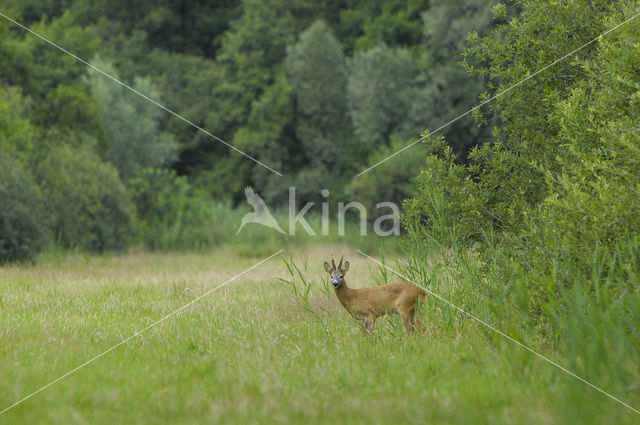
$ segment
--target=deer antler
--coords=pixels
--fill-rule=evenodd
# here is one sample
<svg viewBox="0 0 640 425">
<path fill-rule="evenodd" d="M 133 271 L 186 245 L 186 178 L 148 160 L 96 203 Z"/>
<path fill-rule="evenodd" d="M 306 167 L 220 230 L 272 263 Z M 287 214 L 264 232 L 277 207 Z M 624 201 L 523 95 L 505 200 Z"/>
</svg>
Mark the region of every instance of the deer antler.
<svg viewBox="0 0 640 425">
<path fill-rule="evenodd" d="M 338 267 L 339 270 L 342 270 L 343 256 L 342 254 L 341 257 Z"/>
<path fill-rule="evenodd" d="M 331 253 L 331 261 L 333 269 L 334 270 L 336 270 L 336 267 L 335 262 L 333 257 L 333 253 Z"/>
</svg>

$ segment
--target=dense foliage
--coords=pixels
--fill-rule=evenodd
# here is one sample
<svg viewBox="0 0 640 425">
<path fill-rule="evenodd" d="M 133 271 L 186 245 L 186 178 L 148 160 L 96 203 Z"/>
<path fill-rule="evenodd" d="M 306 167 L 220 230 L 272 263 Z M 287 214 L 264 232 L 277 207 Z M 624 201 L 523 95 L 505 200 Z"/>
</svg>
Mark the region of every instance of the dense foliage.
<svg viewBox="0 0 640 425">
<path fill-rule="evenodd" d="M 418 178 L 418 194 L 406 202 L 405 222 L 414 242 L 412 258 L 421 258 L 420 247 L 435 244 L 449 253 L 459 296 L 468 310 L 483 309 L 483 314 L 533 346 L 539 338 L 561 347 L 570 369 L 621 393 L 637 385 L 639 373 L 636 359 L 640 352 L 640 257 L 640 223 L 637 212 L 640 207 L 640 71 L 640 22 L 633 20 L 576 52 L 573 56 L 498 97 L 490 106 L 501 124 L 490 141 L 471 150 L 468 164 L 457 163 L 452 143 L 441 137 L 429 137 L 430 156 Z M 494 13 L 508 21 L 485 38 L 472 34 L 465 61 L 469 71 L 489 78 L 493 86 L 483 97 L 488 98 L 502 92 L 544 66 L 638 14 L 640 2 L 582 1 L 566 2 L 523 1 L 520 16 L 511 18 L 503 5 L 495 6 Z M 430 270 L 423 260 L 418 260 L 418 270 Z"/>
<path fill-rule="evenodd" d="M 100 252 L 110 250 L 123 250 L 128 246 L 132 231 L 131 221 L 132 213 L 131 203 L 126 189 L 113 165 L 104 162 L 94 153 L 82 147 L 74 149 L 69 146 L 61 146 L 53 150 L 38 164 L 37 176 L 44 194 L 46 206 L 52 221 L 51 229 L 58 244 L 66 248 L 82 248 Z"/>
<path fill-rule="evenodd" d="M 30 175 L 15 160 L 1 153 L 0 158 L 0 199 L 2 199 L 2 207 L 0 213 L 0 263 L 18 261 L 33 260 L 35 256 L 47 241 L 47 222 L 42 194 Z"/>
<path fill-rule="evenodd" d="M 489 235 L 515 252 L 536 261 L 561 248 L 571 261 L 578 262 L 595 246 L 612 249 L 620 236 L 631 237 L 640 233 L 640 223 L 633 214 L 640 201 L 638 189 L 640 183 L 637 124 L 639 115 L 637 86 L 639 82 L 637 44 L 640 34 L 638 25 L 630 24 L 579 51 L 571 58 L 515 88 L 510 93 L 495 100 L 491 107 L 502 122 L 492 141 L 471 149 L 468 164 L 456 164 L 454 152 L 442 138 L 432 137 L 429 143 L 432 153 L 418 179 L 418 196 L 407 203 L 407 225 L 419 231 L 430 233 L 439 226 L 424 219 L 434 204 L 434 194 L 444 192 L 442 218 L 444 226 L 452 230 L 459 241 L 486 243 Z M 468 68 L 474 73 L 488 76 L 497 83 L 495 93 L 510 87 L 555 58 L 554 51 L 567 52 L 591 40 L 631 15 L 634 8 L 622 8 L 618 3 L 585 1 L 544 7 L 534 2 L 524 2 L 522 14 L 497 30 L 491 37 L 480 38 L 472 34 L 473 46 L 466 52 Z M 554 32 L 545 32 L 551 17 Z M 471 58 L 475 59 L 476 66 L 469 65 Z M 553 53 L 543 46 L 554 46 Z"/>
<path fill-rule="evenodd" d="M 212 214 L 198 213 L 171 225 L 137 203 L 147 175 L 180 176 L 167 179 L 168 188 L 197 195 L 185 197 L 195 205 L 185 208 L 182 195 L 162 199 L 161 204 L 176 201 L 167 211 L 201 211 L 204 205 L 235 205 L 244 201 L 243 188 L 251 184 L 273 208 L 288 202 L 288 186 L 297 186 L 297 202 L 320 200 L 320 190 L 329 188 L 332 201 L 361 200 L 372 209 L 378 201 L 399 201 L 415 193 L 413 179 L 422 166 L 420 147 L 381 170 L 381 174 L 354 175 L 419 135 L 426 125 L 440 125 L 473 104 L 481 92 L 482 80 L 466 78 L 459 64 L 466 34 L 474 30 L 485 35 L 492 26 L 489 0 L 468 0 L 451 4 L 439 0 L 306 2 L 241 0 L 210 1 L 73 1 L 6 0 L 2 12 L 136 90 L 282 173 L 281 178 L 112 80 L 3 18 L 0 24 L 0 121 L 0 145 L 27 174 L 32 174 L 47 203 L 52 212 L 48 228 L 55 244 L 97 250 L 125 248 L 128 241 L 140 241 L 153 248 L 193 247 L 217 238 L 211 234 L 187 243 L 188 235 L 201 235 Z M 454 135 L 458 163 L 465 160 L 468 149 L 486 139 L 487 133 L 468 117 L 443 130 L 444 135 Z M 176 232 L 180 227 L 181 243 L 175 237 L 148 232 Z M 96 220 L 122 218 L 122 225 L 106 220 L 101 231 Z M 65 203 L 67 195 L 76 200 Z"/>
</svg>

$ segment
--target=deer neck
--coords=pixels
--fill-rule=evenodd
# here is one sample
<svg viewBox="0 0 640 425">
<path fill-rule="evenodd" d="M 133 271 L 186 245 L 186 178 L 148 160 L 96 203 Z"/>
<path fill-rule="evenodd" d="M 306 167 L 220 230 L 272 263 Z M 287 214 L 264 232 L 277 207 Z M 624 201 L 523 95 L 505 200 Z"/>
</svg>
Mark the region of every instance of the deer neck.
<svg viewBox="0 0 640 425">
<path fill-rule="evenodd" d="M 336 295 L 341 304 L 351 313 L 351 308 L 352 294 L 353 290 L 346 285 L 348 284 L 344 280 L 341 286 L 337 288 L 334 288 Z"/>
</svg>

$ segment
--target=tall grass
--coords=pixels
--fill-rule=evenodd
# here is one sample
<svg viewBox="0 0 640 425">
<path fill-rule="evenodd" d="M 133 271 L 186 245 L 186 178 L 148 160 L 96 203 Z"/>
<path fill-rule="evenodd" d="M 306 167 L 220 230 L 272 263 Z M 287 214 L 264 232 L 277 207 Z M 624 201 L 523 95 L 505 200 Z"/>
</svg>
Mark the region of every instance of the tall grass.
<svg viewBox="0 0 640 425">
<path fill-rule="evenodd" d="M 365 338 L 326 284 L 322 261 L 341 246 L 317 246 L 291 250 L 284 262 L 273 259 L 100 358 L 0 416 L 1 424 L 106 423 L 169 423 L 390 424 L 529 424 L 637 424 L 637 416 L 539 359 L 429 296 L 419 317 L 427 331 L 407 338 L 402 325 L 394 320 L 378 320 L 378 332 Z M 0 266 L 0 409 L 48 383 L 257 262 L 227 247 L 204 253 L 170 253 L 138 251 L 123 255 L 99 256 L 73 255 L 45 257 L 34 266 Z M 491 309 L 472 295 L 485 292 L 470 285 L 471 280 L 455 280 L 476 270 L 477 257 L 469 256 L 468 266 L 458 265 L 455 255 L 447 258 L 433 250 L 416 250 L 416 260 L 429 262 L 431 268 L 411 276 L 418 280 L 422 272 L 429 287 L 481 317 L 491 319 Z M 350 260 L 349 284 L 357 288 L 385 281 L 375 265 L 346 247 L 344 256 Z M 531 338 L 532 333 L 524 335 L 526 342 L 564 364 L 568 364 L 561 351 Z M 633 387 L 616 394 L 634 406 L 639 401 Z M 384 260 L 394 265 L 396 257 L 386 253 Z M 494 324 L 510 333 L 504 322 Z"/>
<path fill-rule="evenodd" d="M 403 254 L 397 265 L 401 273 L 463 309 L 558 363 L 597 386 L 636 407 L 640 406 L 640 271 L 638 253 L 639 239 L 626 236 L 618 238 L 612 250 L 594 246 L 592 252 L 586 252 L 579 263 L 564 254 L 574 249 L 565 245 L 546 246 L 547 254 L 533 259 L 525 255 L 539 249 L 524 251 L 504 243 L 498 243 L 491 231 L 483 236 L 483 243 L 472 246 L 459 244 L 455 226 L 446 229 L 442 221 L 444 197 L 436 193 L 430 198 L 425 218 L 430 221 L 426 227 L 434 230 L 428 233 L 418 229 L 409 229 L 409 236 L 403 246 Z M 470 319 L 464 314 L 441 302 L 433 301 L 429 306 L 428 316 L 442 322 L 442 331 L 454 332 Z M 478 326 L 490 345 L 498 345 L 503 337 L 484 326 Z M 575 383 L 603 402 L 611 402 L 603 395 L 574 379 Z M 540 238 L 530 237 L 528 243 L 544 247 L 544 232 L 539 232 Z M 562 371 L 549 365 L 563 379 L 573 379 Z"/>
</svg>

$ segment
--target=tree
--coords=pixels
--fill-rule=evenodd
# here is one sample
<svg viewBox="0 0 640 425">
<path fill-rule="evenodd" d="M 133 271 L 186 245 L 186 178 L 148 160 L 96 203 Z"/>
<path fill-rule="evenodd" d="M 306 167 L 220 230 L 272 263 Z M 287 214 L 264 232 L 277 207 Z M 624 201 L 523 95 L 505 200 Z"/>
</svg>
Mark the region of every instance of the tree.
<svg viewBox="0 0 640 425">
<path fill-rule="evenodd" d="M 100 74 L 91 73 L 88 78 L 92 93 L 96 100 L 98 113 L 103 126 L 106 143 L 104 150 L 104 159 L 114 164 L 123 180 L 128 180 L 143 168 L 150 167 L 158 167 L 168 164 L 174 159 L 177 147 L 174 138 L 169 134 L 162 131 L 160 127 L 160 118 L 163 112 L 155 105 Z M 135 78 L 133 88 L 151 98 L 160 101 L 159 94 L 149 78 Z M 100 69 L 117 78 L 117 73 L 112 66 L 99 60 L 94 60 Z"/>
<path fill-rule="evenodd" d="M 110 164 L 104 163 L 88 145 L 74 148 L 60 142 L 37 167 L 37 179 L 44 195 L 45 205 L 51 216 L 51 227 L 56 243 L 65 248 L 80 248 L 98 252 L 127 249 L 132 234 L 132 222 L 133 210 L 129 196 L 123 183 L 119 179 L 117 170 Z"/>
<path fill-rule="evenodd" d="M 495 130 L 493 140 L 470 151 L 469 165 L 456 165 L 451 151 L 440 140 L 432 139 L 430 145 L 436 155 L 429 156 L 427 167 L 419 176 L 418 195 L 407 204 L 407 224 L 423 232 L 430 232 L 427 217 L 434 192 L 444 191 L 445 199 L 441 213 L 447 227 L 456 228 L 460 237 L 469 241 L 481 241 L 490 233 L 517 246 L 536 246 L 552 254 L 553 241 L 534 243 L 552 218 L 545 216 L 555 210 L 558 228 L 594 231 L 602 236 L 586 238 L 593 243 L 610 244 L 615 237 L 604 234 L 619 235 L 606 224 L 602 212 L 607 211 L 618 218 L 615 228 L 622 230 L 631 223 L 630 216 L 624 214 L 619 202 L 636 203 L 634 192 L 623 191 L 621 187 L 634 183 L 619 177 L 638 164 L 628 147 L 633 145 L 633 136 L 621 134 L 635 118 L 633 110 L 619 102 L 629 102 L 629 89 L 634 83 L 633 53 L 627 55 L 610 45 L 609 52 L 598 52 L 603 43 L 591 43 L 567 59 L 515 88 L 508 94 L 496 99 L 490 106 L 500 120 L 500 128 Z M 521 15 L 496 28 L 490 37 L 470 36 L 471 46 L 467 52 L 466 66 L 473 73 L 496 82 L 484 99 L 519 82 L 542 67 L 592 40 L 630 14 L 606 1 L 584 1 L 566 3 L 523 2 Z M 577 212 L 593 211 L 592 229 L 574 214 L 560 213 L 560 207 Z M 596 202 L 600 190 L 590 184 L 591 180 L 599 180 L 617 199 L 606 196 Z M 499 16 L 506 16 L 506 8 L 500 5 L 495 10 Z M 598 69 L 607 74 L 609 79 L 594 78 Z M 548 226 L 549 238 L 557 236 L 557 231 Z M 631 45 L 626 44 L 629 52 L 633 52 Z M 604 199 L 612 203 L 606 208 Z M 617 152 L 628 152 L 619 157 Z"/>
<path fill-rule="evenodd" d="M 79 22 L 83 25 L 96 25 L 101 20 L 108 20 L 110 29 L 107 39 L 119 33 L 127 37 L 135 33 L 144 33 L 149 47 L 161 49 L 170 52 L 175 52 L 214 58 L 220 45 L 220 38 L 229 27 L 229 23 L 239 15 L 239 0 L 138 0 L 134 2 L 127 0 L 113 0 L 106 2 L 97 2 L 90 0 L 75 0 L 73 8 Z"/>
<path fill-rule="evenodd" d="M 0 74 L 0 84 L 8 86 L 13 86 L 21 88 L 24 93 L 31 88 L 33 83 L 31 75 L 33 58 L 31 50 L 23 41 L 19 35 L 22 30 L 14 26 L 3 24 L 0 28 L 0 69 L 3 71 Z M 9 16 L 15 16 L 15 19 L 21 19 L 14 0 L 3 2 L 3 12 Z"/>
<path fill-rule="evenodd" d="M 422 32 L 420 14 L 429 7 L 430 0 L 414 0 L 410 1 L 396 0 L 365 0 L 352 2 L 351 9 L 345 9 L 341 11 L 342 24 L 339 29 L 339 34 L 345 34 L 345 38 L 349 39 L 347 29 L 354 31 L 353 25 L 359 30 L 355 42 L 355 50 L 368 50 L 383 44 L 393 47 L 408 47 L 418 45 L 422 39 Z"/>
<path fill-rule="evenodd" d="M 81 78 L 86 71 L 86 67 L 74 58 L 53 47 L 39 38 L 27 33 L 21 43 L 28 52 L 28 56 L 21 60 L 27 62 L 24 69 L 28 77 L 28 82 L 26 86 L 22 86 L 24 92 L 35 99 L 44 99 L 50 91 L 61 85 L 71 86 L 81 82 Z M 81 26 L 76 23 L 74 14 L 67 10 L 64 14 L 48 22 L 43 20 L 30 26 L 35 32 L 63 47 L 67 50 L 84 59 L 91 57 L 99 48 L 101 41 L 97 36 L 91 26 Z"/>
<path fill-rule="evenodd" d="M 424 69 L 424 84 L 417 101 L 412 103 L 414 107 L 409 115 L 418 116 L 432 129 L 438 128 L 465 113 L 478 104 L 480 95 L 485 87 L 486 81 L 482 78 L 473 78 L 458 64 L 463 58 L 462 54 L 467 46 L 467 36 L 470 32 L 480 36 L 487 35 L 494 25 L 491 12 L 492 0 L 458 0 L 452 1 L 434 0 L 429 9 L 422 13 L 425 45 L 428 56 L 428 63 Z M 465 161 L 467 154 L 471 148 L 489 139 L 491 126 L 476 122 L 470 114 L 440 130 L 450 146 L 452 146 L 458 161 Z M 488 120 L 492 119 L 492 115 L 486 115 Z"/>
<path fill-rule="evenodd" d="M 252 103 L 251 112 L 246 124 L 237 130 L 233 139 L 234 145 L 279 171 L 283 173 L 295 173 L 303 162 L 304 153 L 298 151 L 299 147 L 295 132 L 295 107 L 292 87 L 288 84 L 285 74 L 281 72 L 276 82 L 266 88 L 262 95 Z M 270 200 L 282 203 L 287 197 L 287 186 L 281 177 L 276 175 L 264 167 L 254 166 L 251 170 L 251 179 L 260 191 L 261 195 Z"/>
<path fill-rule="evenodd" d="M 286 2 L 278 1 L 267 3 L 255 0 L 243 0 L 241 17 L 231 23 L 231 29 L 224 34 L 214 67 L 210 71 L 210 90 L 197 105 L 199 111 L 190 110 L 201 117 L 202 126 L 217 136 L 247 152 L 268 165 L 272 164 L 275 155 L 278 161 L 286 162 L 287 158 L 273 154 L 280 148 L 270 143 L 270 149 L 262 149 L 264 139 L 273 140 L 274 134 L 260 135 L 258 128 L 265 129 L 264 122 L 259 123 L 267 105 L 277 107 L 277 111 L 269 112 L 274 118 L 287 115 L 286 121 L 294 119 L 287 96 L 282 96 L 288 89 L 284 83 L 282 62 L 286 54 L 286 46 L 296 38 L 294 21 L 288 11 Z M 230 197 L 239 202 L 243 197 L 242 188 L 256 178 L 260 178 L 265 174 L 261 171 L 254 177 L 254 167 L 260 167 L 232 149 L 199 132 L 193 139 L 193 143 L 181 156 L 180 166 L 193 176 L 193 181 L 213 195 L 219 197 Z M 278 141 L 278 145 L 285 145 L 286 139 Z M 260 110 L 254 112 L 254 107 Z M 277 118 L 278 123 L 283 121 Z"/>
<path fill-rule="evenodd" d="M 581 268 L 585 276 L 593 272 L 586 264 L 584 253 L 599 250 L 616 251 L 620 245 L 628 241 L 632 244 L 640 238 L 640 221 L 637 216 L 640 206 L 640 149 L 638 90 L 640 82 L 640 28 L 637 24 L 623 27 L 598 41 L 597 50 L 580 62 L 585 76 L 577 80 L 569 95 L 554 106 L 549 119 L 556 123 L 557 133 L 550 148 L 558 154 L 553 160 L 554 166 L 547 168 L 544 181 L 548 194 L 537 209 L 531 213 L 531 231 L 520 239 L 539 242 L 526 244 L 531 252 L 526 252 L 534 261 L 549 267 L 549 251 L 555 249 L 562 253 L 562 259 Z M 632 7 L 628 7 L 604 20 L 611 27 L 637 13 Z M 619 252 L 620 259 L 630 265 L 634 257 L 632 252 Z"/>
<path fill-rule="evenodd" d="M 28 163 L 29 158 L 34 152 L 39 144 L 40 133 L 38 128 L 32 124 L 28 117 L 31 113 L 32 109 L 32 103 L 30 98 L 23 96 L 20 89 L 16 87 L 6 87 L 0 86 L 0 152 L 12 154 L 14 158 L 24 164 Z"/>
<path fill-rule="evenodd" d="M 420 90 L 419 66 L 409 50 L 380 46 L 358 54 L 351 60 L 348 91 L 350 110 L 358 143 L 368 148 L 367 163 L 362 168 L 376 164 L 403 148 L 411 138 L 419 135 L 422 124 L 417 122 L 416 117 L 410 114 L 415 97 L 415 93 Z M 389 201 L 399 204 L 406 198 L 414 194 L 415 184 L 413 180 L 420 170 L 423 163 L 422 155 L 414 153 L 410 155 L 406 154 L 403 159 L 393 158 L 381 164 L 369 172 L 353 178 L 345 190 L 347 194 L 365 204 L 371 216 L 375 211 L 375 206 L 378 202 Z M 414 147 L 418 152 L 420 148 Z"/>
<path fill-rule="evenodd" d="M 358 52 L 350 62 L 348 84 L 348 102 L 355 133 L 361 143 L 369 149 L 374 149 L 389 143 L 389 138 L 392 134 L 405 140 L 420 133 L 421 128 L 408 113 L 414 100 L 414 94 L 417 89 L 418 65 L 407 49 L 392 49 L 383 45 L 363 52 Z"/>
<path fill-rule="evenodd" d="M 296 133 L 310 166 L 322 168 L 330 172 L 338 173 L 354 169 L 352 152 L 349 145 L 351 137 L 351 128 L 346 101 L 347 75 L 346 61 L 339 43 L 324 22 L 318 21 L 301 34 L 299 41 L 288 50 L 286 62 L 287 76 L 294 90 L 297 109 L 297 126 Z"/>
<path fill-rule="evenodd" d="M 424 165 L 423 149 L 419 146 L 412 148 L 421 153 L 408 155 L 401 161 L 388 160 L 382 163 L 372 170 L 359 176 L 354 177 L 344 191 L 350 198 L 355 199 L 363 203 L 367 209 L 370 218 L 374 218 L 376 204 L 382 202 L 392 202 L 399 206 L 407 198 L 414 196 L 416 192 L 415 181 L 417 176 Z M 369 157 L 369 164 L 375 164 L 384 160 L 405 146 L 406 142 L 404 138 L 392 137 L 390 144 L 383 144 L 376 147 Z"/>
<path fill-rule="evenodd" d="M 49 235 L 48 222 L 42 195 L 31 174 L 25 170 L 15 158 L 1 151 L 0 153 L 0 264 L 23 261 L 33 261 L 36 254 L 42 250 L 48 241 Z"/>
<path fill-rule="evenodd" d="M 60 130 L 71 132 L 82 132 L 96 136 L 100 135 L 101 129 L 101 125 L 100 118 L 97 113 L 96 102 L 88 92 L 88 88 L 83 84 L 76 84 L 72 85 L 60 84 L 47 93 L 38 108 L 37 120 L 36 123 L 45 128 L 56 127 Z"/>
</svg>

